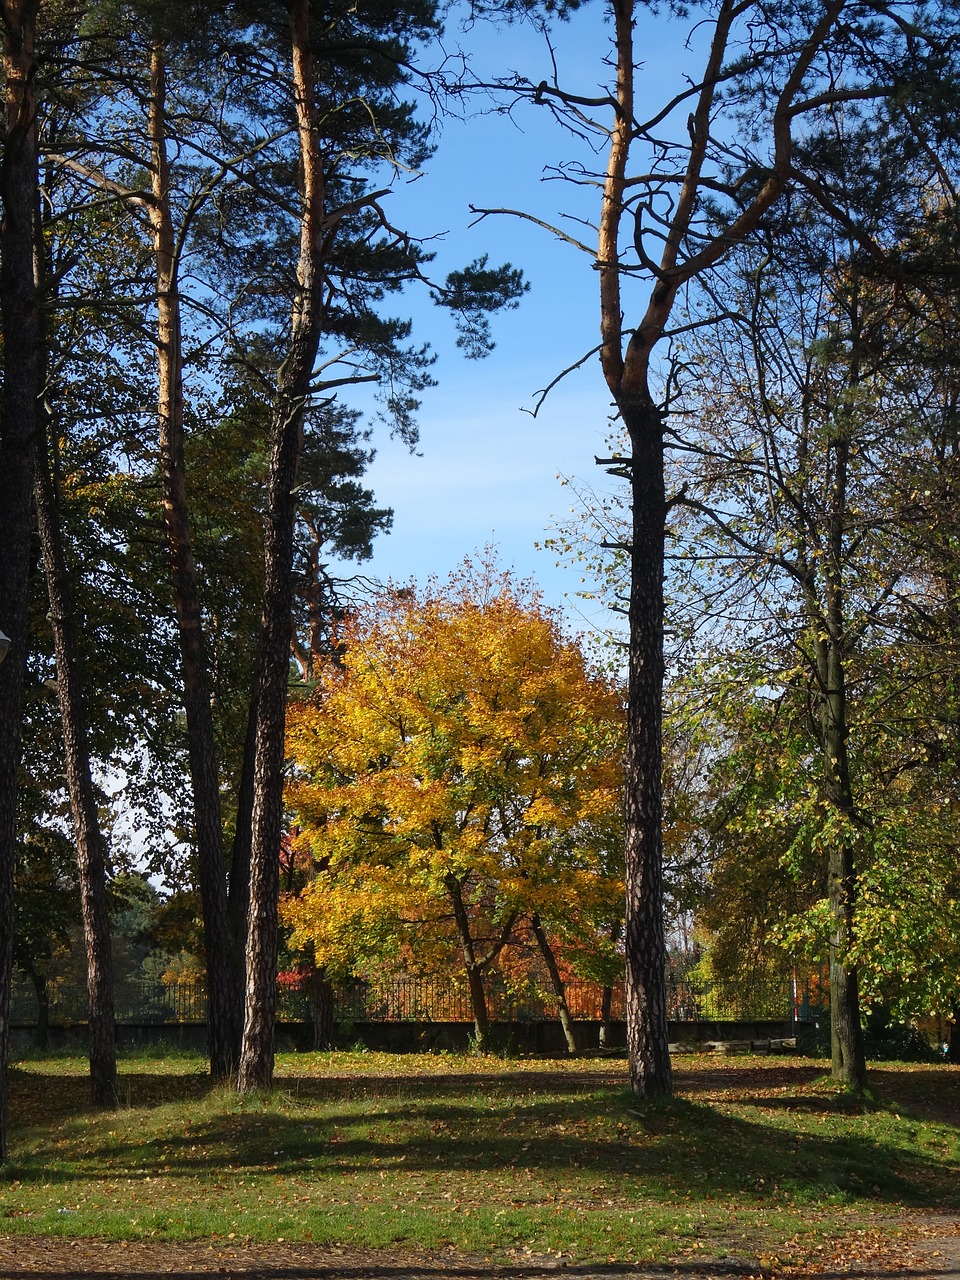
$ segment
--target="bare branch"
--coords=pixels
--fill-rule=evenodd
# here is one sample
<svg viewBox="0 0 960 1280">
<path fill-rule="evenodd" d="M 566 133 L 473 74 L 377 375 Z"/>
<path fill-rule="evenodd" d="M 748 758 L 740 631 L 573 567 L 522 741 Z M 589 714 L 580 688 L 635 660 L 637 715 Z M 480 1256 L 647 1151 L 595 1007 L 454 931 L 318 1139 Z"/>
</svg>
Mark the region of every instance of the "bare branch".
<svg viewBox="0 0 960 1280">
<path fill-rule="evenodd" d="M 480 208 L 472 205 L 468 205 L 470 212 L 478 216 L 471 225 L 476 225 L 486 217 L 494 215 L 506 215 L 513 216 L 532 223 L 550 232 L 560 240 L 569 244 L 592 257 L 596 257 L 596 250 L 584 244 L 555 226 L 533 215 L 523 211 L 506 208 Z"/>
</svg>

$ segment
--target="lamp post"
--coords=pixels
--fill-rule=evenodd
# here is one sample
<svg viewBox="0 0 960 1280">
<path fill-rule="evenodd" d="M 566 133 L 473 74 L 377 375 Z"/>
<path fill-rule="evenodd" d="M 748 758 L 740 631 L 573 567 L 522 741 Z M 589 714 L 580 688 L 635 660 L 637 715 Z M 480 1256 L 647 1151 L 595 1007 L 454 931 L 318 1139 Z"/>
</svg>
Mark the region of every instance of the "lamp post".
<svg viewBox="0 0 960 1280">
<path fill-rule="evenodd" d="M 2 662 L 7 655 L 12 643 L 9 637 L 0 630 L 0 662 Z"/>
</svg>

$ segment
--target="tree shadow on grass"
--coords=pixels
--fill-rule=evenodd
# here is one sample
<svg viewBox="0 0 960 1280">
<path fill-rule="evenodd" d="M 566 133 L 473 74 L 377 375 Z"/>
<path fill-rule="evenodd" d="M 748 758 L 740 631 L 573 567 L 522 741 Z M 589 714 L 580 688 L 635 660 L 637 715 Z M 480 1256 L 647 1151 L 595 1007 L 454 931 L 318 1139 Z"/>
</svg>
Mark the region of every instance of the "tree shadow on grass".
<svg viewBox="0 0 960 1280">
<path fill-rule="evenodd" d="M 420 1090 L 374 1095 L 381 1105 L 372 1111 L 313 1096 L 262 1098 L 250 1106 L 192 1119 L 171 1117 L 168 1127 L 155 1135 L 110 1133 L 80 1121 L 74 1136 L 60 1128 L 54 1149 L 40 1149 L 16 1171 L 21 1180 L 68 1183 L 93 1178 L 137 1180 L 162 1173 L 164 1179 L 242 1176 L 245 1171 L 318 1180 L 368 1175 L 404 1179 L 414 1174 L 438 1177 L 516 1174 L 526 1198 L 545 1186 L 580 1188 L 591 1181 L 605 1181 L 607 1196 L 618 1203 L 644 1196 L 668 1200 L 730 1198 L 743 1203 L 820 1204 L 853 1200 L 960 1208 L 960 1186 L 943 1178 L 943 1164 L 920 1148 L 892 1147 L 865 1132 L 819 1133 L 799 1111 L 795 1127 L 763 1119 L 771 1099 L 757 1099 L 757 1118 L 727 1114 L 712 1106 L 678 1097 L 658 1104 L 642 1104 L 624 1090 L 569 1097 L 535 1093 L 504 1097 L 502 1107 L 485 1105 L 491 1094 L 485 1084 L 474 1106 L 458 1096 L 423 1096 Z"/>
<path fill-rule="evenodd" d="M 905 1069 L 888 1065 L 871 1067 L 869 1074 L 871 1084 L 878 1098 L 889 1107 L 895 1107 L 902 1115 L 921 1120 L 932 1120 L 943 1124 L 960 1125 L 960 1067 L 944 1064 L 935 1066 Z"/>
</svg>

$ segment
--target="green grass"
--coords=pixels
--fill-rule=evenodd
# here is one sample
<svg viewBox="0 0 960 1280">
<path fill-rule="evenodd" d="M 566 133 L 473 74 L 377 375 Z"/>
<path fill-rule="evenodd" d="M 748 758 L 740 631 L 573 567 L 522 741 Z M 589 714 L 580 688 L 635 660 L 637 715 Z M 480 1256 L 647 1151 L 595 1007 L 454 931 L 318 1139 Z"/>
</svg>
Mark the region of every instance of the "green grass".
<svg viewBox="0 0 960 1280">
<path fill-rule="evenodd" d="M 305 1240 L 363 1248 L 449 1246 L 483 1256 L 560 1253 L 581 1262 L 714 1258 L 809 1257 L 828 1239 L 879 1226 L 903 1207 L 960 1210 L 960 1070 L 945 1066 L 889 1068 L 871 1073 L 876 1102 L 865 1107 L 825 1082 L 823 1065 L 790 1059 L 685 1059 L 678 1065 L 676 1099 L 645 1105 L 626 1091 L 623 1061 L 496 1061 L 448 1055 L 306 1054 L 280 1057 L 276 1090 L 252 1099 L 209 1087 L 202 1058 L 132 1058 L 121 1063 L 121 1107 L 113 1113 L 93 1112 L 86 1103 L 86 1063 L 64 1057 L 24 1060 L 11 1073 L 12 1160 L 0 1210 L 0 1232 L 118 1238 Z"/>
</svg>

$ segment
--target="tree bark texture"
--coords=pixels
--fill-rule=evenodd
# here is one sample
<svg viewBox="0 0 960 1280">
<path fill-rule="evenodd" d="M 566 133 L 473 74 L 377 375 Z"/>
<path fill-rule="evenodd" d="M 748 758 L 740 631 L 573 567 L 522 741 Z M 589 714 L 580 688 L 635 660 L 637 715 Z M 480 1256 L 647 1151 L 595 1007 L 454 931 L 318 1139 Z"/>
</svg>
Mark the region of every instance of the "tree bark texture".
<svg viewBox="0 0 960 1280">
<path fill-rule="evenodd" d="M 673 1090 L 669 1051 L 665 983 L 666 953 L 663 913 L 662 763 L 663 633 L 663 573 L 666 506 L 664 486 L 662 426 L 657 408 L 651 403 L 628 417 L 632 452 L 632 514 L 629 670 L 624 800 L 625 819 L 626 905 L 624 936 L 626 962 L 625 999 L 631 1086 L 643 1097 L 667 1096 Z"/>
<path fill-rule="evenodd" d="M 294 94 L 303 178 L 300 250 L 289 349 L 278 376 L 277 397 L 272 417 L 267 502 L 267 534 L 265 543 L 264 606 L 259 667 L 247 939 L 243 1037 L 237 1085 L 241 1093 L 272 1084 L 276 1009 L 277 933 L 280 840 L 282 835 L 285 728 L 292 627 L 293 583 L 292 566 L 297 499 L 296 494 L 305 409 L 318 350 L 324 312 L 324 258 L 328 242 L 324 218 L 326 196 L 315 101 L 315 66 L 311 51 L 308 0 L 293 0 L 289 10 Z"/>
<path fill-rule="evenodd" d="M 63 544 L 57 476 L 51 462 L 52 439 L 47 439 L 38 451 L 35 484 L 37 521 L 45 570 L 56 661 L 57 691 L 64 741 L 64 770 L 66 775 L 76 851 L 87 972 L 89 1057 L 91 1097 L 94 1106 L 113 1107 L 117 1105 L 115 1029 L 112 957 L 107 893 L 106 844 L 99 820 L 99 810 L 92 775 L 75 623 L 76 613 L 69 586 L 69 576 Z M 49 417 L 42 414 L 49 438 Z"/>
<path fill-rule="evenodd" d="M 36 217 L 39 190 L 34 48 L 38 0 L 2 0 L 5 129 L 2 162 L 2 227 L 0 231 L 0 314 L 3 342 L 3 410 L 0 432 L 0 627 L 11 640 L 10 652 L 0 666 L 0 1165 L 7 1159 L 6 1118 L 12 971 L 13 885 L 17 843 L 17 785 L 21 746 L 21 708 L 27 646 L 27 604 L 30 569 L 30 545 L 42 334 L 41 303 L 35 277 Z"/>
<path fill-rule="evenodd" d="M 237 1067 L 240 1045 L 241 1013 L 240 962 L 228 921 L 219 768 L 197 573 L 191 538 L 184 453 L 181 316 L 178 283 L 179 259 L 170 201 L 170 175 L 165 118 L 166 72 L 164 48 L 157 43 L 151 53 L 149 128 L 152 157 L 151 164 L 152 200 L 149 205 L 157 268 L 158 378 L 158 421 L 163 493 L 163 522 L 170 555 L 171 582 L 177 618 L 194 812 L 198 875 L 203 913 L 208 1005 L 208 1045 L 211 1075 L 221 1081 L 232 1077 Z"/>
<path fill-rule="evenodd" d="M 662 918 L 661 743 L 663 599 L 664 494 L 662 425 L 648 388 L 649 357 L 669 313 L 675 291 L 657 285 L 641 332 L 630 337 L 625 354 L 619 247 L 627 168 L 634 125 L 634 0 L 613 0 L 617 108 L 609 147 L 599 226 L 597 265 L 600 285 L 601 365 L 605 380 L 620 410 L 631 441 L 632 458 L 629 464 L 632 512 L 629 674 L 624 786 L 626 897 L 624 932 L 625 960 L 625 1008 L 631 1086 L 640 1095 L 652 1097 L 672 1092 L 666 1021 L 664 932 Z"/>
</svg>

